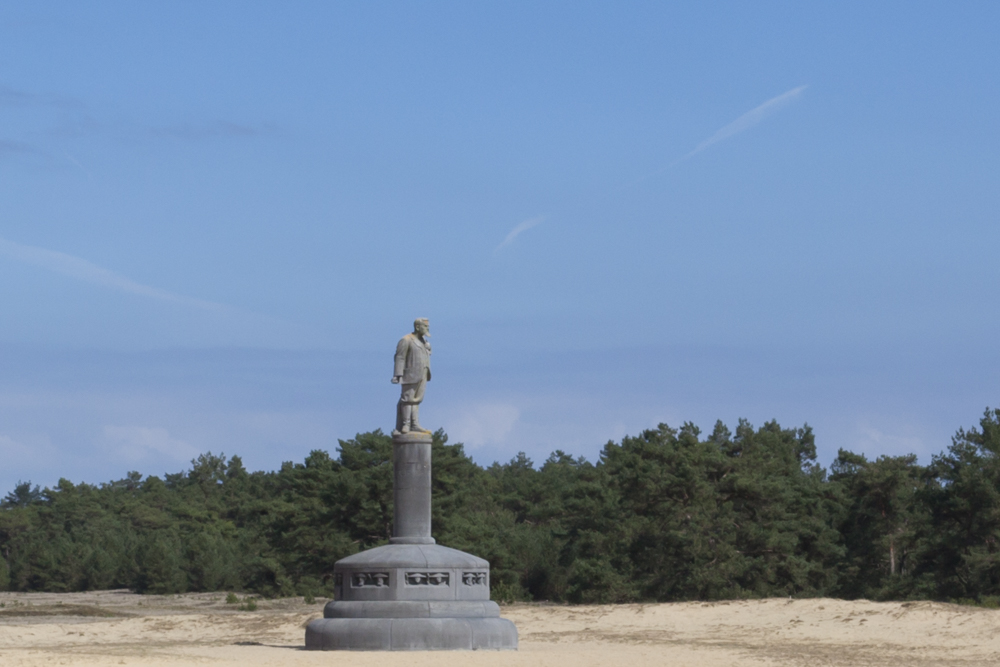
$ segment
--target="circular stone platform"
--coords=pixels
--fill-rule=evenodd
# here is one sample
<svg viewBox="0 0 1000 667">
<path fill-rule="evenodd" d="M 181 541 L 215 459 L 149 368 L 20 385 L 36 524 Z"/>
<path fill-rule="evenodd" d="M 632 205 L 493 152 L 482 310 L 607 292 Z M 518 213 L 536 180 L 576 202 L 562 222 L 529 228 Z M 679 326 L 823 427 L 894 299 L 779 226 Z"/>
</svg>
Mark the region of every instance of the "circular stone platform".
<svg viewBox="0 0 1000 667">
<path fill-rule="evenodd" d="M 501 618 L 499 606 L 489 599 L 489 563 L 481 558 L 440 545 L 390 544 L 362 552 L 335 563 L 335 599 L 324 607 L 324 618 L 313 621 L 306 628 L 306 648 L 322 650 L 434 650 L 517 649 L 517 629 L 511 621 Z"/>
<path fill-rule="evenodd" d="M 495 618 L 325 618 L 309 622 L 306 631 L 306 649 L 315 650 L 500 650 L 517 648 L 517 629 L 509 619 Z"/>
</svg>

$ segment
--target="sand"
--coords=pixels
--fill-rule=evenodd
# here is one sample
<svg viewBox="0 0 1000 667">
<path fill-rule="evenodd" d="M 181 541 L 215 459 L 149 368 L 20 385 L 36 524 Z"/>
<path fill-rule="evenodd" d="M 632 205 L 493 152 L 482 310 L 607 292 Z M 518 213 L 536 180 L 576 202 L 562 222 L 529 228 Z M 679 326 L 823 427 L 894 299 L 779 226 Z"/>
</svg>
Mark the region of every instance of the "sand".
<svg viewBox="0 0 1000 667">
<path fill-rule="evenodd" d="M 518 652 L 338 653 L 303 651 L 304 625 L 321 614 L 323 599 L 307 605 L 301 598 L 258 601 L 256 611 L 239 610 L 239 604 L 226 604 L 224 595 L 140 596 L 122 590 L 74 594 L 0 594 L 0 663 L 1 667 L 134 665 L 141 666 L 218 665 L 266 665 L 280 667 L 323 665 L 508 666 L 588 667 L 592 665 L 652 666 L 861 665 L 999 665 L 1000 657 L 1000 611 L 930 602 L 878 603 L 863 601 L 773 599 L 731 602 L 573 606 L 534 604 L 506 606 L 502 614 L 517 623 L 522 644 Z"/>
</svg>

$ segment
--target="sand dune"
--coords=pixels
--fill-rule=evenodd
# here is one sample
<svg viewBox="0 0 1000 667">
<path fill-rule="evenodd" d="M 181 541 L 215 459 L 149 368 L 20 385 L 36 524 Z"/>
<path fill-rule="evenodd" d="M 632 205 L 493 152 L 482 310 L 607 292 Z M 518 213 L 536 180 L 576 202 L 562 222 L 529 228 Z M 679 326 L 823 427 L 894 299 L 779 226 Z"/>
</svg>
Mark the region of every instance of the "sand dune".
<svg viewBox="0 0 1000 667">
<path fill-rule="evenodd" d="M 1000 611 L 933 603 L 876 603 L 865 601 L 767 599 L 754 601 L 590 606 L 516 605 L 504 608 L 504 615 L 517 623 L 522 643 L 519 652 L 406 653 L 405 665 L 445 667 L 449 665 L 587 667 L 594 665 L 652 666 L 795 665 L 962 665 L 1000 665 Z M 334 664 L 367 666 L 398 665 L 399 653 L 319 653 L 303 651 L 304 624 L 321 615 L 323 600 L 307 605 L 300 599 L 258 601 L 256 611 L 240 611 L 237 604 L 225 604 L 225 595 L 141 596 L 121 591 L 74 594 L 0 594 L 0 663 L 3 667 L 139 665 L 158 666 L 237 664 L 285 667 Z"/>
</svg>

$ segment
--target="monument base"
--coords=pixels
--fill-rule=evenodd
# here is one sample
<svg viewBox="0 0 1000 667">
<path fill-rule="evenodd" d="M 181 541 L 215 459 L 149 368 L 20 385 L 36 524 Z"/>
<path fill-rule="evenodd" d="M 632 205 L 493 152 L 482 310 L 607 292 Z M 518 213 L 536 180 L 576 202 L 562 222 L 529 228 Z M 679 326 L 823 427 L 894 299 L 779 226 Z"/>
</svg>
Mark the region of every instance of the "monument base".
<svg viewBox="0 0 1000 667">
<path fill-rule="evenodd" d="M 517 629 L 510 620 L 498 617 L 484 618 L 452 618 L 327 618 L 315 620 L 309 623 L 306 630 L 306 648 L 310 650 L 408 651 L 423 650 L 517 650 Z"/>
<path fill-rule="evenodd" d="M 306 648 L 313 650 L 403 651 L 426 650 L 517 650 L 518 643 L 517 629 L 511 621 L 501 618 L 499 606 L 490 599 L 490 565 L 485 559 L 437 544 L 431 536 L 431 477 L 432 435 L 423 433 L 393 433 L 394 502 L 393 535 L 389 543 L 344 558 L 334 563 L 334 599 L 324 607 L 324 618 L 312 621 L 306 627 Z"/>
<path fill-rule="evenodd" d="M 518 645 L 517 629 L 511 621 L 501 618 L 499 605 L 489 599 L 489 562 L 467 553 L 435 544 L 385 544 L 342 559 L 335 564 L 334 600 L 325 605 L 324 618 L 311 621 L 306 628 L 306 648 L 315 650 L 516 650 Z"/>
</svg>

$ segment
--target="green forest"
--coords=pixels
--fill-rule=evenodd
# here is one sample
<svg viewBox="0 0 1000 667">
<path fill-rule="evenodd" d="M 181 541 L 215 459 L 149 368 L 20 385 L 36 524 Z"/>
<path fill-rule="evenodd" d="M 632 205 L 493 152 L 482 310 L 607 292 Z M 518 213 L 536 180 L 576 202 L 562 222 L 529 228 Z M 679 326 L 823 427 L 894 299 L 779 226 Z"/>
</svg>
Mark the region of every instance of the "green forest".
<svg viewBox="0 0 1000 667">
<path fill-rule="evenodd" d="M 772 421 L 757 428 L 742 420 L 733 433 L 720 421 L 707 436 L 690 422 L 677 429 L 664 425 L 606 445 L 595 463 L 557 450 L 538 465 L 523 455 L 482 468 L 439 430 L 433 443 L 434 535 L 439 543 L 477 554 L 491 561 L 493 597 L 499 601 L 540 600 L 586 603 L 730 599 L 775 596 L 942 600 L 995 606 L 1000 599 L 1000 409 L 987 410 L 977 427 L 959 430 L 946 450 L 921 466 L 914 455 L 874 459 L 842 450 L 827 470 L 819 464 L 810 427 L 787 429 Z M 127 588 L 140 592 L 238 591 L 265 596 L 331 596 L 335 560 L 388 541 L 392 523 L 392 439 L 378 430 L 340 442 L 335 456 L 319 449 L 272 472 L 247 472 L 239 456 L 203 454 L 185 471 L 159 477 L 130 473 L 124 479 L 97 485 L 62 480 L 52 489 L 21 483 L 0 502 L 0 591 L 57 591 Z"/>
</svg>

